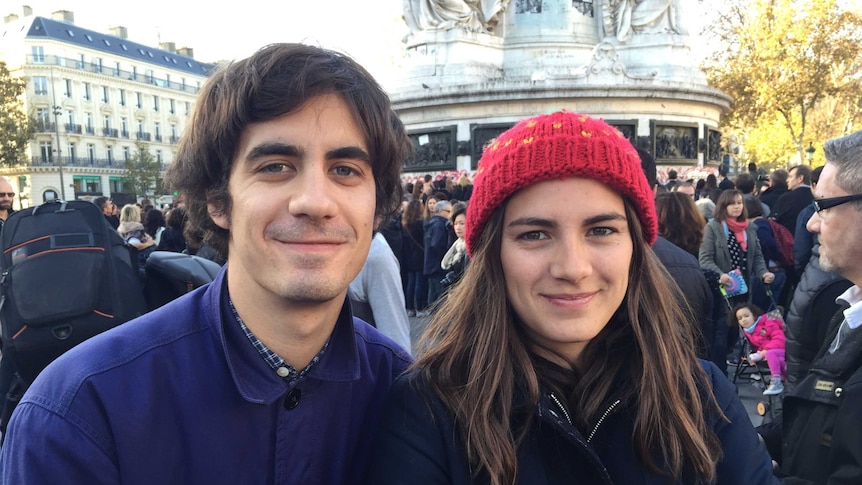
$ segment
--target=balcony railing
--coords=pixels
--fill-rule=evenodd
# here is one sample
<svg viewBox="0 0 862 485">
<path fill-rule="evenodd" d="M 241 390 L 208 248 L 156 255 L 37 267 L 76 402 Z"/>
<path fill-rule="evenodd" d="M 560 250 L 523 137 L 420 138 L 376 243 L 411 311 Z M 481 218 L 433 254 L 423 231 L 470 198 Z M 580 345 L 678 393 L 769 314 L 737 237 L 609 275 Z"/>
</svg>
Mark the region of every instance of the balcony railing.
<svg viewBox="0 0 862 485">
<path fill-rule="evenodd" d="M 56 127 L 55 123 L 51 122 L 43 121 L 39 121 L 37 120 L 33 126 L 36 133 L 52 133 L 55 131 Z"/>
<path fill-rule="evenodd" d="M 95 134 L 95 128 L 92 126 L 86 126 L 85 129 L 86 134 L 90 134 L 91 135 Z"/>
<path fill-rule="evenodd" d="M 134 135 L 136 135 L 136 140 L 141 141 L 151 141 L 151 134 L 147 132 L 138 132 Z"/>
<path fill-rule="evenodd" d="M 199 88 L 195 86 L 159 78 L 150 75 L 131 72 L 110 67 L 81 61 L 77 59 L 68 58 L 52 55 L 37 56 L 27 55 L 27 64 L 50 65 L 65 67 L 95 73 L 102 74 L 106 76 L 127 79 L 131 81 L 157 86 L 192 94 L 198 94 Z M 206 76 L 206 73 L 201 73 L 202 76 Z"/>
<path fill-rule="evenodd" d="M 65 123 L 65 131 L 68 133 L 73 133 L 82 134 L 82 125 L 76 124 L 71 124 L 67 123 L 66 125 Z"/>
<path fill-rule="evenodd" d="M 179 140 L 179 137 L 175 136 L 171 136 L 169 139 L 169 142 L 172 144 L 177 144 Z"/>
<path fill-rule="evenodd" d="M 157 134 L 153 136 L 156 142 L 162 142 L 162 136 L 161 134 Z"/>
<path fill-rule="evenodd" d="M 61 157 L 53 156 L 51 157 L 35 157 L 29 162 L 28 166 L 36 166 L 43 167 L 58 166 L 62 162 L 63 167 L 90 167 L 112 169 L 125 169 L 125 160 L 121 159 L 105 159 L 97 158 L 91 159 L 88 157 L 75 157 L 63 156 Z M 162 171 L 167 170 L 168 164 L 162 163 L 161 167 Z"/>
<path fill-rule="evenodd" d="M 130 138 L 130 134 L 128 131 L 124 130 L 120 132 L 120 137 L 122 138 L 126 138 L 126 139 Z"/>
</svg>

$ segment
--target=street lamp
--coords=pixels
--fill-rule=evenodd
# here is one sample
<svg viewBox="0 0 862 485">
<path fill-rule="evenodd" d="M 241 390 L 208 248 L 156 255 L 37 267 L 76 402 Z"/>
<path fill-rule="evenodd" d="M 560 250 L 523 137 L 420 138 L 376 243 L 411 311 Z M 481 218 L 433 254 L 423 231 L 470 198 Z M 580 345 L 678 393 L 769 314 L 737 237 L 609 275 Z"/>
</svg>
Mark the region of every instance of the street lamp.
<svg viewBox="0 0 862 485">
<path fill-rule="evenodd" d="M 61 200 L 66 200 L 65 193 L 65 187 L 63 173 L 62 153 L 60 147 L 59 120 L 59 116 L 63 113 L 62 107 L 58 105 L 54 105 L 52 108 L 55 119 L 55 132 L 57 139 L 57 164 L 60 180 L 61 195 Z"/>
<path fill-rule="evenodd" d="M 809 146 L 806 150 L 806 154 L 809 165 L 812 165 L 812 163 L 816 149 L 813 147 L 813 143 L 809 141 Z"/>
</svg>

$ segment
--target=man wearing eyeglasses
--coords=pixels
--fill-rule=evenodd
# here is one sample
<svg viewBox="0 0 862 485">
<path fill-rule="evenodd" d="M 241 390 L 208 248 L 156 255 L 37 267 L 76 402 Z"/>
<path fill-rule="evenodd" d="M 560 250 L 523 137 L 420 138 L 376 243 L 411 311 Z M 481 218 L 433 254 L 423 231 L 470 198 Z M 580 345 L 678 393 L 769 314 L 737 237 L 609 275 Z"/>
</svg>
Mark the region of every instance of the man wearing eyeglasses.
<svg viewBox="0 0 862 485">
<path fill-rule="evenodd" d="M 15 192 L 12 186 L 7 179 L 0 177 L 0 228 L 1 230 L 7 218 L 15 211 L 12 209 L 14 200 Z"/>
<path fill-rule="evenodd" d="M 820 244 L 820 264 L 826 270 L 839 274 L 854 284 L 836 299 L 840 307 L 829 323 L 826 337 L 807 374 L 784 399 L 783 410 L 782 450 L 772 455 L 780 464 L 780 472 L 789 483 L 862 483 L 862 398 L 862 261 L 862 130 L 850 135 L 828 141 L 823 147 L 827 161 L 814 194 L 815 213 L 808 222 L 808 230 L 817 234 Z"/>
</svg>

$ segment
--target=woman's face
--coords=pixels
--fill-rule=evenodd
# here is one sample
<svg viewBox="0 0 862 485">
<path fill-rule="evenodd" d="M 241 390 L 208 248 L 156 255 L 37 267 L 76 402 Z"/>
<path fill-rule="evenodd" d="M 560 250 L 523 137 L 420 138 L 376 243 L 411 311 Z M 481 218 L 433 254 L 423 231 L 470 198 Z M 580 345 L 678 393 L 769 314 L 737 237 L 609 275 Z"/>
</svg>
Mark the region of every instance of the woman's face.
<svg viewBox="0 0 862 485">
<path fill-rule="evenodd" d="M 739 308 L 736 313 L 738 324 L 743 328 L 748 328 L 755 323 L 755 319 L 753 314 L 749 308 Z"/>
<path fill-rule="evenodd" d="M 463 239 L 465 231 L 465 227 L 466 217 L 464 213 L 460 214 L 454 219 L 453 224 L 454 231 L 457 237 Z"/>
<path fill-rule="evenodd" d="M 742 196 L 737 196 L 733 201 L 727 208 L 728 218 L 732 219 L 736 219 L 740 217 L 743 211 L 744 206 L 744 202 Z"/>
<path fill-rule="evenodd" d="M 604 327 L 621 304 L 626 293 L 633 248 L 623 201 L 620 195 L 598 181 L 582 178 L 538 182 L 512 195 L 505 211 L 501 247 L 501 259 L 509 302 L 525 328 L 527 334 L 537 347 L 549 349 L 574 363 L 583 349 Z"/>
<path fill-rule="evenodd" d="M 426 203 L 427 210 L 433 213 L 434 207 L 437 203 L 438 202 L 436 198 L 431 197 L 427 198 Z"/>
</svg>

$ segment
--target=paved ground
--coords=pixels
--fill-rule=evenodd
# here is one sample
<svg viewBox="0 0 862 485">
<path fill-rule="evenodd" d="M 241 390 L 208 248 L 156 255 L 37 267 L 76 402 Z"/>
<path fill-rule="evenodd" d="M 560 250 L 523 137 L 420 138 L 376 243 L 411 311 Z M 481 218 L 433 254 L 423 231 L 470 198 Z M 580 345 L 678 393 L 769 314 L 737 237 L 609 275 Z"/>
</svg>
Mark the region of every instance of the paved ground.
<svg viewBox="0 0 862 485">
<path fill-rule="evenodd" d="M 740 398 L 748 413 L 754 426 L 758 426 L 762 423 L 764 418 L 757 412 L 758 403 L 765 403 L 768 411 L 770 401 L 767 396 L 763 396 L 762 392 L 765 387 L 761 382 L 751 378 L 747 372 L 738 378 L 736 384 Z M 422 332 L 427 324 L 428 318 L 409 318 L 411 325 L 411 339 L 414 344 L 414 354 L 416 350 L 415 346 Z M 780 397 L 772 397 L 772 409 L 780 409 Z M 732 374 L 736 368 L 732 366 L 728 366 L 728 372 Z"/>
</svg>

